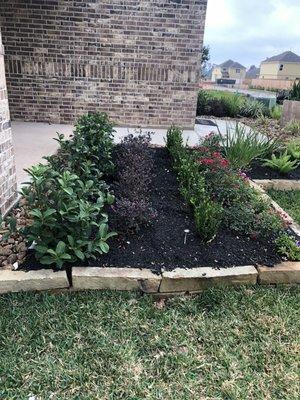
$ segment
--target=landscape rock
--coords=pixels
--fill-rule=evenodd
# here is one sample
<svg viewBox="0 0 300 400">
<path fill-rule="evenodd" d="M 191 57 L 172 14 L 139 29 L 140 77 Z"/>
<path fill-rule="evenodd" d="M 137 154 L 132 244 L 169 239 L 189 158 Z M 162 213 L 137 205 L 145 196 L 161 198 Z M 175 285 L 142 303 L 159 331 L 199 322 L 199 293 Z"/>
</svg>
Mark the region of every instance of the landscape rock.
<svg viewBox="0 0 300 400">
<path fill-rule="evenodd" d="M 139 290 L 148 293 L 157 292 L 161 281 L 161 276 L 157 275 L 146 269 L 123 268 L 74 267 L 72 270 L 72 280 L 74 289 L 109 289 L 114 290 L 135 291 Z"/>
<path fill-rule="evenodd" d="M 207 267 L 188 269 L 182 269 L 178 268 L 172 271 L 163 272 L 162 277 L 162 281 L 160 287 L 160 293 L 164 292 L 168 293 L 175 292 L 196 292 L 214 286 L 242 285 L 243 284 L 256 284 L 258 274 L 256 268 L 253 266 L 243 266 L 239 267 L 223 268 L 219 269 Z"/>
<path fill-rule="evenodd" d="M 300 262 L 283 262 L 271 268 L 266 266 L 260 266 L 257 268 L 259 273 L 258 282 L 261 284 L 300 284 Z"/>
<path fill-rule="evenodd" d="M 16 292 L 23 291 L 37 291 L 54 289 L 67 288 L 69 287 L 67 276 L 65 271 L 54 272 L 51 270 L 45 270 L 27 271 L 29 272 L 22 271 L 2 270 L 0 272 L 0 293 Z M 11 264 L 9 268 L 12 268 Z"/>
</svg>

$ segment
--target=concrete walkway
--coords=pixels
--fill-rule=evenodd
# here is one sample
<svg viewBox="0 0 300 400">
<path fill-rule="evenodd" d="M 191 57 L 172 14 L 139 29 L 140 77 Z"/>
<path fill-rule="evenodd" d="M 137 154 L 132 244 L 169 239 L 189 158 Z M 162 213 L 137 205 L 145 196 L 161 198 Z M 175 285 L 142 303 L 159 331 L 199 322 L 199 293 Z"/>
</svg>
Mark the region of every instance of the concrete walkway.
<svg viewBox="0 0 300 400">
<path fill-rule="evenodd" d="M 43 156 L 54 154 L 58 148 L 58 144 L 53 138 L 57 137 L 56 132 L 62 133 L 67 137 L 71 136 L 74 126 L 61 124 L 35 123 L 18 121 L 14 121 L 12 124 L 13 140 L 15 152 L 18 188 L 20 188 L 21 184 L 27 181 L 28 176 L 24 169 L 40 162 L 44 162 Z M 209 120 L 219 126 L 196 124 L 193 130 L 184 130 L 183 135 L 184 139 L 190 146 L 194 146 L 198 144 L 200 139 L 212 132 L 218 132 L 218 128 L 222 134 L 226 134 L 226 128 L 228 124 L 235 125 L 234 121 L 222 120 Z M 161 129 L 143 128 L 141 132 L 152 132 L 152 143 L 158 145 L 164 145 L 167 129 Z M 114 137 L 116 143 L 120 142 L 123 137 L 131 133 L 137 135 L 141 129 L 133 128 L 117 127 Z"/>
</svg>

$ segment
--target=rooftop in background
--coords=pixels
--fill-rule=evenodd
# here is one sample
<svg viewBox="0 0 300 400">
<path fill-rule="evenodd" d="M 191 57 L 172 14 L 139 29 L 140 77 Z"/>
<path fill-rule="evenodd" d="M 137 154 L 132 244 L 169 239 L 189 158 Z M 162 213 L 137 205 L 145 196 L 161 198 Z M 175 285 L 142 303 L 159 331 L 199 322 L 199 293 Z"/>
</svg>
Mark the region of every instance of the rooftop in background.
<svg viewBox="0 0 300 400">
<path fill-rule="evenodd" d="M 287 51 L 285 52 L 280 54 L 266 59 L 266 60 L 263 61 L 263 63 L 272 62 L 277 62 L 275 61 L 283 62 L 300 63 L 300 56 L 299 56 L 291 51 Z"/>
<path fill-rule="evenodd" d="M 252 65 L 246 73 L 246 79 L 254 79 L 258 77 L 260 73 L 260 68 L 259 68 L 254 65 Z"/>
<path fill-rule="evenodd" d="M 239 63 L 234 61 L 230 59 L 221 64 L 219 66 L 223 68 L 235 68 L 246 69 L 246 67 L 245 67 Z"/>
</svg>

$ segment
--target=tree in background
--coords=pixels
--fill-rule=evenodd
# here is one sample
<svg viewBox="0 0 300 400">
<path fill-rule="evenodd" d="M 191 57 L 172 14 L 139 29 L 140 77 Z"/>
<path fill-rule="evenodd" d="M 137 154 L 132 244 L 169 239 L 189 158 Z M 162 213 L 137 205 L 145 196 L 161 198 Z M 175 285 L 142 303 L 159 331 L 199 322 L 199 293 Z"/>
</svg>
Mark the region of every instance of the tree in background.
<svg viewBox="0 0 300 400">
<path fill-rule="evenodd" d="M 208 64 L 208 62 L 210 59 L 210 47 L 204 45 L 202 50 L 201 63 L 201 70 L 200 70 L 202 79 L 203 78 L 206 77 L 210 69 L 210 64 Z"/>
</svg>

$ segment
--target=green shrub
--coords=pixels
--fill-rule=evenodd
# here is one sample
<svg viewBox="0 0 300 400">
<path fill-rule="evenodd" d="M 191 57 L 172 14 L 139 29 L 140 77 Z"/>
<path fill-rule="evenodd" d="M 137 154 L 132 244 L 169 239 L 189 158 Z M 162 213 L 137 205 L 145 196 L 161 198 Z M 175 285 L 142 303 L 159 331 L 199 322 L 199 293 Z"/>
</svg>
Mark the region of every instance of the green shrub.
<svg viewBox="0 0 300 400">
<path fill-rule="evenodd" d="M 290 94 L 289 96 L 290 100 L 296 101 L 300 101 L 300 81 L 296 82 L 294 82 L 292 90 L 291 89 Z"/>
<path fill-rule="evenodd" d="M 196 227 L 199 234 L 204 241 L 208 241 L 213 240 L 217 232 L 221 222 L 221 208 L 218 204 L 211 201 L 205 190 L 205 178 L 200 174 L 199 165 L 194 158 L 191 152 L 190 152 L 183 146 L 182 135 L 182 130 L 171 126 L 167 133 L 167 147 L 172 157 L 175 168 L 178 174 L 178 176 L 180 191 L 185 200 L 193 207 L 195 219 Z"/>
<path fill-rule="evenodd" d="M 99 182 L 96 189 L 92 180 L 84 182 L 76 175 L 69 171 L 61 173 L 56 171 L 49 165 L 40 164 L 27 170 L 32 180 L 29 186 L 23 188 L 22 193 L 26 201 L 32 223 L 26 227 L 24 232 L 28 241 L 35 244 L 36 257 L 43 264 L 56 264 L 56 268 L 61 268 L 64 262 L 72 262 L 96 257 L 97 255 L 108 252 L 109 248 L 106 240 L 115 234 L 108 231 L 108 217 L 104 210 L 106 204 L 110 204 L 114 201 L 114 197 L 106 191 L 104 182 L 102 187 Z"/>
<path fill-rule="evenodd" d="M 300 249 L 299 242 L 298 242 L 293 238 L 287 234 L 283 234 L 277 238 L 276 243 L 277 250 L 278 254 L 279 254 L 291 261 L 300 261 Z"/>
<path fill-rule="evenodd" d="M 251 162 L 256 159 L 267 155 L 275 149 L 277 145 L 276 141 L 272 140 L 253 130 L 248 131 L 244 125 L 236 123 L 234 131 L 228 127 L 227 128 L 226 137 L 220 136 L 220 141 L 223 153 L 225 157 L 230 163 L 231 166 L 235 169 L 243 169 L 250 165 Z"/>
<path fill-rule="evenodd" d="M 242 103 L 238 113 L 240 115 L 244 117 L 253 118 L 258 118 L 262 115 L 267 116 L 269 115 L 269 111 L 268 109 L 262 102 L 252 99 L 245 98 L 243 103 Z"/>
<path fill-rule="evenodd" d="M 300 160 L 300 142 L 295 140 L 288 143 L 287 147 L 287 151 L 290 156 L 295 160 Z"/>
<path fill-rule="evenodd" d="M 195 220 L 196 228 L 198 232 L 205 242 L 209 242 L 213 240 L 217 234 L 220 226 L 222 222 L 223 209 L 220 204 L 219 204 L 211 200 L 207 198 L 203 201 L 199 202 L 199 204 L 195 206 L 194 211 Z"/>
<path fill-rule="evenodd" d="M 271 108 L 270 113 L 270 117 L 273 119 L 280 120 L 282 115 L 282 106 L 276 105 L 275 106 Z"/>
<path fill-rule="evenodd" d="M 259 198 L 260 205 L 257 201 L 244 202 L 236 202 L 225 209 L 224 214 L 224 220 L 229 228 L 234 231 L 243 233 L 252 236 L 253 238 L 262 237 L 268 237 L 269 235 L 279 233 L 282 229 L 282 223 L 276 214 L 270 211 L 270 206 L 263 202 L 261 198 Z"/>
<path fill-rule="evenodd" d="M 300 121 L 292 120 L 294 121 L 290 121 L 285 127 L 284 130 L 286 134 L 293 136 L 299 136 L 300 134 Z"/>
<path fill-rule="evenodd" d="M 75 125 L 74 133 L 70 140 L 66 140 L 64 135 L 59 135 L 57 140 L 60 147 L 56 156 L 45 157 L 55 170 L 60 171 L 67 169 L 75 173 L 83 180 L 90 179 L 96 183 L 104 177 L 111 175 L 114 171 L 114 167 L 111 156 L 113 145 L 113 125 L 110 121 L 106 113 L 89 113 L 80 117 Z"/>
<path fill-rule="evenodd" d="M 270 168 L 278 171 L 283 174 L 286 174 L 297 168 L 299 166 L 299 162 L 296 160 L 292 161 L 290 156 L 287 152 L 287 151 L 283 154 L 279 154 L 281 155 L 277 156 L 274 154 L 272 154 L 271 159 L 265 159 L 263 165 Z"/>
<path fill-rule="evenodd" d="M 107 241 L 114 233 L 108 232 L 108 217 L 105 211 L 105 206 L 113 203 L 114 197 L 103 179 L 113 173 L 114 167 L 111 157 L 113 145 L 113 127 L 106 114 L 102 113 L 88 114 L 80 117 L 75 127 L 74 137 L 66 141 L 63 135 L 59 135 L 57 140 L 60 146 L 57 154 L 46 158 L 48 162 L 47 166 L 40 164 L 26 171 L 31 175 L 31 181 L 22 191 L 32 223 L 27 226 L 24 233 L 29 244 L 34 244 L 36 258 L 43 264 L 55 264 L 57 268 L 61 268 L 64 263 L 93 258 L 110 250 Z"/>
<path fill-rule="evenodd" d="M 209 90 L 202 90 L 198 92 L 197 115 L 212 115 L 218 117 L 231 117 L 233 118 L 241 116 L 252 118 L 257 118 L 261 115 L 269 116 L 271 111 L 261 102 L 254 99 L 249 99 L 243 95 L 236 93 L 232 93 L 223 91 Z"/>
</svg>

